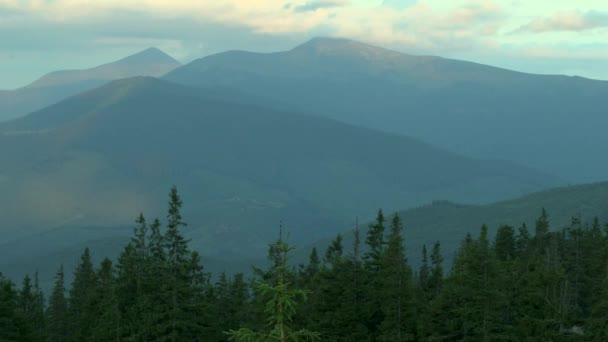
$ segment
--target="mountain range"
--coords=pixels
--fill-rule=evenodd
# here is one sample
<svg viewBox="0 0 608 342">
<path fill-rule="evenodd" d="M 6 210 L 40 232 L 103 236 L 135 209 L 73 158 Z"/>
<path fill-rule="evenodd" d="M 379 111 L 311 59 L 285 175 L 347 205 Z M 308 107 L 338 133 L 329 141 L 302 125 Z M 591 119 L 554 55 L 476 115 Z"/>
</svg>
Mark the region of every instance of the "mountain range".
<svg viewBox="0 0 608 342">
<path fill-rule="evenodd" d="M 289 51 L 266 54 L 232 51 L 203 58 L 183 66 L 156 48 L 93 69 L 52 73 L 24 88 L 0 94 L 0 120 L 13 118 L 0 123 L 0 256 L 0 271 L 15 277 L 44 266 L 48 282 L 57 264 L 73 262 L 86 244 L 99 256 L 116 255 L 131 233 L 133 220 L 141 211 L 149 218 L 164 217 L 167 191 L 175 183 L 185 201 L 186 234 L 212 270 L 243 270 L 263 259 L 268 243 L 283 225 L 295 243 L 307 250 L 350 228 L 356 217 L 367 223 L 381 207 L 388 213 L 402 210 L 410 259 L 417 260 L 420 246 L 440 239 L 449 258 L 466 232 L 475 232 L 482 223 L 515 225 L 532 221 L 544 206 L 553 214 L 556 225 L 565 224 L 570 215 L 607 216 L 601 207 L 608 192 L 605 182 L 520 196 L 571 182 L 600 179 L 608 166 L 601 149 L 608 138 L 601 132 L 607 119 L 600 107 L 608 83 L 572 77 L 532 75 L 437 57 L 408 55 L 348 40 L 323 38 L 312 40 Z M 145 74 L 158 77 L 128 77 Z"/>
<path fill-rule="evenodd" d="M 567 76 L 526 74 L 474 63 L 437 57 L 409 55 L 345 39 L 317 38 L 288 51 L 272 53 L 256 53 L 241 51 L 230 51 L 201 58 L 174 70 L 165 76 L 167 80 L 194 86 L 227 86 L 252 94 L 273 105 L 315 114 L 366 127 L 414 137 L 465 155 L 485 159 L 509 160 L 553 174 L 572 182 L 602 181 L 608 173 L 608 161 L 602 149 L 608 145 L 608 137 L 602 128 L 608 126 L 608 116 L 603 108 L 608 92 L 608 82 Z"/>
<path fill-rule="evenodd" d="M 52 72 L 24 87 L 13 90 L 0 90 L 0 121 L 16 118 L 60 101 L 66 98 L 97 87 L 109 81 L 124 78 L 136 76 L 161 76 L 179 66 L 179 62 L 157 48 L 150 48 L 131 56 L 89 69 L 81 70 L 68 70 Z"/>
<path fill-rule="evenodd" d="M 24 260 L 27 246 L 35 246 L 40 260 L 70 248 L 76 251 L 92 239 L 119 246 L 131 232 L 130 224 L 139 212 L 162 218 L 168 189 L 173 183 L 181 190 L 185 204 L 184 215 L 189 221 L 188 235 L 203 256 L 226 262 L 253 259 L 265 254 L 267 243 L 276 236 L 281 220 L 296 243 L 305 244 L 326 238 L 346 228 L 355 217 L 368 218 L 380 207 L 391 210 L 418 205 L 438 198 L 469 203 L 483 203 L 515 196 L 555 185 L 559 181 L 550 176 L 509 162 L 479 160 L 452 153 L 409 137 L 375 131 L 317 116 L 286 112 L 248 103 L 227 89 L 214 88 L 207 91 L 149 77 L 137 77 L 112 82 L 23 117 L 0 124 L 0 204 L 3 220 L 0 260 Z"/>
</svg>

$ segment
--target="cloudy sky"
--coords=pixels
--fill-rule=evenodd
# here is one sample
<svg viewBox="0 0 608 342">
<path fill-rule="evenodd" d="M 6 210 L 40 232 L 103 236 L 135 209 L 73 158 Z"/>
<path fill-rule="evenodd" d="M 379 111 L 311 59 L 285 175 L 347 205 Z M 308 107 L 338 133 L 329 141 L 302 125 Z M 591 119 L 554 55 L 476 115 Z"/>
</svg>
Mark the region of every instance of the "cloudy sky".
<svg viewBox="0 0 608 342">
<path fill-rule="evenodd" d="M 0 89 L 14 88 L 27 84 L 43 74 L 52 70 L 89 67 L 117 59 L 151 46 L 159 47 L 183 62 L 224 50 L 239 49 L 266 52 L 288 49 L 315 36 L 346 37 L 414 54 L 429 54 L 474 61 L 527 72 L 568 74 L 608 80 L 608 1 L 603 0 L 388 0 L 40 0 L 0 0 Z"/>
</svg>

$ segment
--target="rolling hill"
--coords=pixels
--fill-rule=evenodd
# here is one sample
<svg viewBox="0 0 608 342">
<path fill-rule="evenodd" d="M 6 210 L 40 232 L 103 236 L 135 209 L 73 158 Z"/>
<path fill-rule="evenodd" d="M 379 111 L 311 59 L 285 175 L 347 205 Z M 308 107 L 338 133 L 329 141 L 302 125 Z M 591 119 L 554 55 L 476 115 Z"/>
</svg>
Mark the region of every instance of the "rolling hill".
<svg viewBox="0 0 608 342">
<path fill-rule="evenodd" d="M 163 217 L 166 195 L 171 184 L 177 184 L 185 201 L 184 215 L 190 223 L 187 234 L 204 257 L 225 261 L 265 256 L 266 243 L 276 235 L 281 219 L 297 244 L 311 243 L 340 231 L 355 217 L 372 217 L 375 208 L 382 207 L 388 210 L 417 205 L 439 198 L 470 203 L 483 203 L 511 197 L 551 186 L 558 181 L 550 176 L 512 163 L 471 159 L 432 146 L 412 138 L 374 131 L 315 116 L 287 113 L 244 103 L 237 94 L 217 89 L 200 90 L 147 77 L 139 77 L 112 82 L 102 87 L 68 99 L 27 116 L 0 125 L 0 208 L 2 217 L 0 259 L 10 261 L 47 259 L 66 250 L 77 251 L 84 245 L 117 246 L 130 234 L 130 224 L 141 210 L 149 216 Z M 25 266 L 5 265 L 6 269 L 25 271 Z M 87 234 L 85 227 L 95 227 L 95 234 Z"/>
<path fill-rule="evenodd" d="M 16 118 L 60 101 L 66 98 L 97 87 L 109 81 L 134 76 L 162 76 L 181 64 L 157 48 L 150 48 L 114 62 L 83 70 L 68 70 L 52 72 L 24 87 L 13 90 L 0 90 L 0 121 Z"/>
<path fill-rule="evenodd" d="M 273 53 L 256 53 L 241 51 L 229 51 L 196 60 L 169 73 L 165 79 L 187 85 L 204 86 L 223 85 L 253 94 L 270 105 L 311 113 L 362 126 L 414 137 L 462 154 L 479 158 L 509 160 L 557 175 L 574 182 L 604 181 L 608 172 L 608 160 L 602 151 L 608 140 L 603 128 L 608 125 L 608 116 L 603 109 L 608 90 L 608 82 L 574 77 L 526 74 L 474 63 L 429 56 L 408 55 L 344 39 L 316 38 L 289 51 Z"/>
</svg>

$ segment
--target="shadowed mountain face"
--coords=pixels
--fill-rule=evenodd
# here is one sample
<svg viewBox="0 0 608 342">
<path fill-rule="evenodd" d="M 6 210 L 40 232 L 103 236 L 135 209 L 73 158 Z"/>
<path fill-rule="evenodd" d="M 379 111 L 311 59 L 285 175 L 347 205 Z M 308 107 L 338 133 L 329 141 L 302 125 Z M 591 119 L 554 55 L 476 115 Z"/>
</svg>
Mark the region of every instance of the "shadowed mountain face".
<svg viewBox="0 0 608 342">
<path fill-rule="evenodd" d="M 227 260 L 265 256 L 266 244 L 276 235 L 280 220 L 298 244 L 310 243 L 344 229 L 356 216 L 371 217 L 376 207 L 389 210 L 416 205 L 440 198 L 473 203 L 487 202 L 518 195 L 556 184 L 552 177 L 509 163 L 470 159 L 434 147 L 411 138 L 374 131 L 315 116 L 294 114 L 227 100 L 237 95 L 220 90 L 194 89 L 151 78 L 134 78 L 114 82 L 0 126 L 0 204 L 3 220 L 0 260 L 19 259 L 20 246 L 25 246 L 40 233 L 46 234 L 39 253 L 56 254 L 63 249 L 125 238 L 131 230 L 98 229 L 94 235 L 79 234 L 79 227 L 127 227 L 141 210 L 150 217 L 164 217 L 167 190 L 172 183 L 178 185 L 185 204 L 184 215 L 189 224 L 187 233 L 202 254 L 212 258 Z M 52 241 L 61 242 L 58 248 Z"/>
<path fill-rule="evenodd" d="M 53 72 L 46 75 L 21 89 L 0 91 L 0 121 L 16 118 L 60 101 L 70 96 L 92 89 L 112 80 L 136 76 L 161 76 L 181 65 L 177 61 L 160 50 L 155 48 L 150 48 L 141 52 L 117 61 L 86 70 L 69 70 Z"/>
<path fill-rule="evenodd" d="M 575 77 L 524 74 L 478 64 L 435 57 L 407 55 L 347 40 L 319 38 L 285 52 L 267 54 L 233 51 L 202 58 L 169 73 L 165 79 L 184 84 L 202 86 L 223 85 L 253 94 L 273 105 L 316 114 L 345 122 L 410 136 L 474 157 L 510 160 L 552 173 L 574 181 L 603 180 L 608 172 L 608 160 L 602 151 L 608 140 L 603 128 L 608 125 L 608 117 L 604 109 L 604 100 L 608 95 L 608 83 Z"/>
</svg>

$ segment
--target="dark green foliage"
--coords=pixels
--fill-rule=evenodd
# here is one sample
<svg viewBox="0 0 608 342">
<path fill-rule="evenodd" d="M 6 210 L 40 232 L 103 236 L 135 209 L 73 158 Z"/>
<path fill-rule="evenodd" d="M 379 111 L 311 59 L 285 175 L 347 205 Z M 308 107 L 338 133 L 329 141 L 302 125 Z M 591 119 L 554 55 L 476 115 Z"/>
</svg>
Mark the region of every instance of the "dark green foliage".
<svg viewBox="0 0 608 342">
<path fill-rule="evenodd" d="M 380 261 L 384 246 L 385 245 L 384 234 L 385 227 L 384 226 L 385 219 L 382 211 L 380 208 L 377 215 L 376 222 L 370 225 L 365 242 L 369 250 L 365 253 L 363 258 L 368 269 L 375 272 L 379 270 L 380 266 Z"/>
<path fill-rule="evenodd" d="M 512 260 L 515 256 L 516 250 L 516 243 L 515 238 L 514 231 L 513 227 L 509 226 L 501 226 L 498 230 L 495 240 L 494 245 L 495 253 L 497 258 L 502 261 Z"/>
<path fill-rule="evenodd" d="M 432 266 L 428 284 L 428 289 L 430 296 L 430 298 L 434 298 L 440 292 L 443 280 L 444 275 L 443 270 L 443 258 L 441 252 L 441 246 L 438 241 L 433 245 L 433 250 L 431 256 L 431 260 Z"/>
<path fill-rule="evenodd" d="M 62 264 L 57 272 L 55 279 L 55 283 L 50 297 L 49 298 L 49 303 L 47 311 L 48 331 L 49 340 L 53 342 L 62 342 L 68 340 L 69 336 L 68 331 L 68 312 L 67 301 L 65 295 L 64 272 Z"/>
<path fill-rule="evenodd" d="M 427 252 L 426 245 L 423 245 L 422 254 L 422 264 L 419 270 L 418 275 L 418 286 L 422 289 L 426 291 L 428 288 L 429 279 L 430 275 L 430 270 L 428 262 L 428 256 Z"/>
<path fill-rule="evenodd" d="M 278 341 L 282 342 L 293 341 L 309 341 L 320 340 L 319 333 L 309 331 L 305 329 L 295 330 L 290 326 L 296 313 L 296 308 L 297 300 L 306 300 L 308 292 L 304 290 L 296 289 L 292 288 L 286 278 L 288 267 L 288 255 L 292 248 L 287 243 L 280 239 L 275 242 L 273 250 L 276 254 L 278 259 L 272 271 L 276 274 L 276 283 L 272 284 L 261 282 L 257 282 L 255 289 L 257 294 L 265 300 L 264 312 L 268 315 L 266 319 L 270 331 L 264 332 L 259 332 L 244 328 L 237 330 L 231 330 L 226 333 L 230 336 L 230 340 L 247 342 L 250 341 Z"/>
<path fill-rule="evenodd" d="M 416 311 L 414 297 L 412 273 L 407 261 L 405 254 L 405 248 L 402 233 L 402 225 L 399 217 L 396 213 L 391 222 L 391 229 L 388 239 L 387 245 L 381 257 L 381 264 L 379 273 L 380 281 L 380 290 L 378 293 L 381 299 L 381 306 L 383 315 L 383 319 L 379 327 L 380 332 L 379 336 L 379 340 L 384 341 L 411 341 L 415 340 L 416 334 Z"/>
<path fill-rule="evenodd" d="M 524 224 L 517 232 L 510 226 L 500 225 L 491 244 L 488 227 L 483 225 L 478 237 L 467 234 L 458 251 L 452 269 L 444 274 L 441 246 L 437 241 L 429 254 L 424 245 L 421 265 L 416 278 L 408 263 L 403 226 L 399 215 L 392 215 L 388 235 L 384 233 L 384 216 L 381 210 L 367 235 L 364 257 L 360 259 L 361 247 L 358 227 L 354 232 L 352 249 L 344 248 L 342 235 L 337 235 L 320 258 L 316 248 L 311 251 L 308 263 L 297 270 L 287 261 L 292 248 L 281 238 L 268 247 L 268 269 L 255 268 L 255 278 L 250 281 L 241 274 L 229 275 L 222 272 L 212 285 L 210 275 L 203 272 L 200 256 L 191 250 L 181 231 L 185 224 L 181 216 L 181 200 L 174 187 L 170 194 L 166 230 L 157 219 L 149 226 L 142 214 L 137 218 L 132 240 L 125 247 L 114 268 L 111 259 L 105 259 L 94 269 L 89 250 L 85 249 L 76 268 L 67 300 L 65 296 L 63 266 L 57 273 L 46 313 L 37 275 L 24 278 L 19 291 L 11 282 L 0 276 L 0 341 L 229 341 L 311 341 L 320 339 L 340 342 L 365 341 L 605 341 L 608 337 L 607 321 L 608 309 L 608 231 L 602 228 L 598 218 L 585 222 L 579 215 L 573 218 L 568 226 L 560 230 L 550 226 L 547 212 L 543 210 L 536 222 L 536 235 L 531 238 Z"/>
<path fill-rule="evenodd" d="M 68 328 L 70 339 L 74 341 L 82 341 L 92 337 L 92 327 L 95 317 L 93 316 L 94 310 L 95 299 L 97 292 L 97 279 L 91 259 L 90 253 L 87 247 L 82 254 L 80 264 L 77 266 L 69 293 L 69 302 L 67 314 Z"/>
<path fill-rule="evenodd" d="M 9 280 L 3 277 L 0 272 L 0 341 L 17 341 L 24 338 L 30 334 L 27 330 L 25 318 L 22 313 L 18 308 L 19 304 L 19 299 L 18 292 L 15 288 L 14 284 Z"/>
</svg>

